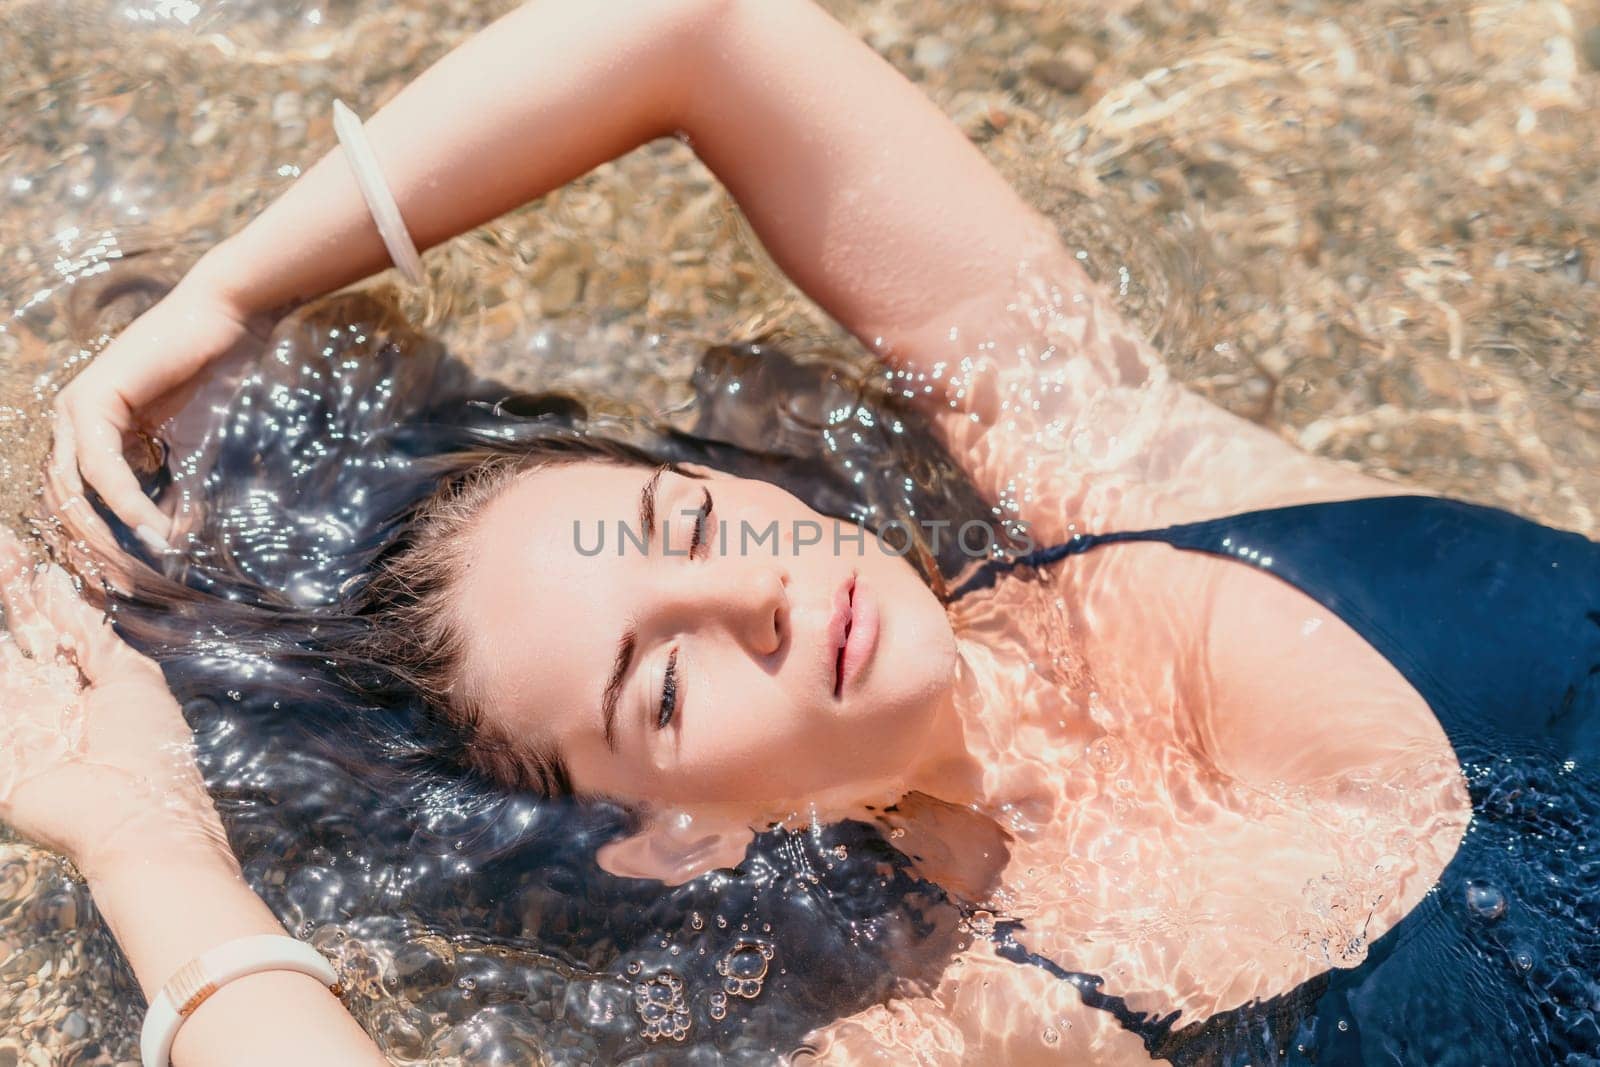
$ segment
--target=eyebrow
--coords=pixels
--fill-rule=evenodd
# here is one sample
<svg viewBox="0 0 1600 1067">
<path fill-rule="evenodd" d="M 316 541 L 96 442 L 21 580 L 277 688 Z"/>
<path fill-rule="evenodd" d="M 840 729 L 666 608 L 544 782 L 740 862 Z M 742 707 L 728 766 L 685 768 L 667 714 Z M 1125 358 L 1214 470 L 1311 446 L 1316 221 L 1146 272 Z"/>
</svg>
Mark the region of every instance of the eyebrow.
<svg viewBox="0 0 1600 1067">
<path fill-rule="evenodd" d="M 656 468 L 642 488 L 639 503 L 639 519 L 641 527 L 644 531 L 646 546 L 653 539 L 655 530 L 657 498 L 660 480 L 667 468 L 663 466 Z"/>
<path fill-rule="evenodd" d="M 602 698 L 602 712 L 605 741 L 609 751 L 616 752 L 615 726 L 617 710 L 623 682 L 631 665 L 637 644 L 637 632 L 630 627 L 619 640 L 615 659 Z"/>
<path fill-rule="evenodd" d="M 605 743 L 610 751 L 616 752 L 616 718 L 623 682 L 631 665 L 637 646 L 637 632 L 631 625 L 620 637 L 610 673 L 602 695 L 601 708 Z M 657 497 L 661 476 L 667 468 L 663 466 L 655 469 L 642 488 L 639 500 L 639 522 L 645 533 L 645 542 L 648 546 L 654 535 Z"/>
</svg>

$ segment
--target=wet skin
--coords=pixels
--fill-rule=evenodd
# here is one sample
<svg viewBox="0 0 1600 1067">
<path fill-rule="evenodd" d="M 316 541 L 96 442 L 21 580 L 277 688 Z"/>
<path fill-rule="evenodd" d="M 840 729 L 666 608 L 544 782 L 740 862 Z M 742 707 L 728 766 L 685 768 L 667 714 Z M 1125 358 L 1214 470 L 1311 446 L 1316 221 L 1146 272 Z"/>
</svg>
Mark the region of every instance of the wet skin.
<svg viewBox="0 0 1600 1067">
<path fill-rule="evenodd" d="M 532 471 L 487 507 L 467 547 L 469 563 L 457 605 L 470 636 L 465 683 L 490 720 L 509 737 L 560 755 L 577 791 L 644 805 L 769 805 L 901 777 L 926 754 L 933 724 L 950 704 L 957 645 L 944 609 L 910 564 L 868 539 L 858 548 L 841 526 L 774 485 L 696 468 L 699 478 L 599 462 Z M 637 536 L 644 526 L 643 500 L 655 515 L 647 551 L 617 536 L 623 523 Z M 777 538 L 758 541 L 743 530 L 765 531 L 776 522 Z M 823 531 L 818 544 L 801 545 L 815 528 Z"/>
</svg>

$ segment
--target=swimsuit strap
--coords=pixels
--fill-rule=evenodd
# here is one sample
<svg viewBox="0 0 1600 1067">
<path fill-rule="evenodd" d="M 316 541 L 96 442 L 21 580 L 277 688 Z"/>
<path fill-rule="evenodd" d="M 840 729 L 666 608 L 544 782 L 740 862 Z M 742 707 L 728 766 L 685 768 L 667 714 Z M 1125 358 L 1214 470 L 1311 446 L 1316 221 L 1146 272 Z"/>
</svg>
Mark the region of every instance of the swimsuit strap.
<svg viewBox="0 0 1600 1067">
<path fill-rule="evenodd" d="M 1152 1059 L 1163 1060 L 1186 1067 L 1230 1062 L 1270 1062 L 1278 1047 L 1269 1039 L 1272 1033 L 1291 1032 L 1296 1021 L 1303 1018 L 1330 984 L 1328 974 L 1318 975 L 1290 991 L 1267 1001 L 1252 1002 L 1250 1013 L 1229 1012 L 1180 1027 L 1181 1012 L 1174 1010 L 1162 1016 L 1130 1008 L 1125 998 L 1103 992 L 1104 979 L 1094 974 L 1066 969 L 1050 957 L 1031 951 L 1017 941 L 1015 935 L 1025 929 L 1019 920 L 996 921 L 990 940 L 998 956 L 1011 962 L 1038 967 L 1058 979 L 1074 985 L 1085 1007 L 1109 1013 L 1123 1029 L 1140 1039 Z M 1242 1060 L 1225 1059 L 1225 1050 L 1247 1049 L 1252 1055 Z"/>
<path fill-rule="evenodd" d="M 1103 534 L 1076 534 L 1069 541 L 1031 551 L 1012 559 L 997 559 L 985 561 L 948 596 L 947 600 L 953 602 L 979 590 L 993 588 L 1000 577 L 1010 573 L 1020 566 L 1038 570 L 1072 555 L 1080 554 L 1103 544 L 1147 540 L 1162 540 L 1165 530 L 1134 532 L 1114 532 Z"/>
<path fill-rule="evenodd" d="M 996 559 L 983 562 L 946 599 L 953 602 L 973 592 L 994 587 L 1000 577 L 1020 567 L 1038 569 L 1107 544 L 1142 542 L 1164 543 L 1178 549 L 1228 557 L 1264 570 L 1273 570 L 1274 560 L 1271 545 L 1289 535 L 1291 540 L 1309 524 L 1348 507 L 1355 511 L 1363 505 L 1387 505 L 1391 502 L 1414 506 L 1445 505 L 1471 508 L 1437 498 L 1410 495 L 1295 505 L 1259 510 L 1216 518 L 1149 529 L 1074 535 L 1066 542 L 1039 548 L 1012 559 Z M 1290 575 L 1279 575 L 1302 589 L 1305 583 Z"/>
<path fill-rule="evenodd" d="M 1034 550 L 1012 559 L 985 560 L 950 595 L 947 601 L 955 601 L 973 592 L 994 587 L 999 578 L 1022 566 L 1037 570 L 1073 555 L 1081 554 L 1106 544 L 1142 542 L 1164 543 L 1180 549 L 1224 556 L 1268 570 L 1275 563 L 1270 548 L 1263 552 L 1261 538 L 1251 536 L 1252 532 L 1266 536 L 1266 540 L 1323 509 L 1338 508 L 1341 501 L 1260 510 L 1212 519 L 1151 529 L 1074 535 L 1068 541 Z M 1376 501 L 1401 500 L 1435 502 L 1435 498 L 1416 497 L 1367 498 Z M 1289 577 L 1291 584 L 1301 584 Z"/>
</svg>

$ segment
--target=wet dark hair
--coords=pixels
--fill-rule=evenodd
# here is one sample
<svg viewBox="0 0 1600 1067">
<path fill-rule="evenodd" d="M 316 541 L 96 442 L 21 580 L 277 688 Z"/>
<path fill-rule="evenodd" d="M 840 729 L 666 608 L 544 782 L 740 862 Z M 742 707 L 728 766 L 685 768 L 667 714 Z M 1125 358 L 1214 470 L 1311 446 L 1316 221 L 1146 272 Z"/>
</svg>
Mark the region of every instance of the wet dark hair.
<svg viewBox="0 0 1600 1067">
<path fill-rule="evenodd" d="M 427 537 L 449 535 L 448 510 L 466 514 L 515 473 L 544 462 L 700 463 L 785 485 L 821 512 L 873 525 L 914 515 L 991 516 L 991 511 L 929 435 L 834 358 L 799 359 L 761 344 L 713 348 L 696 373 L 693 423 L 675 428 L 557 394 L 523 395 L 475 378 L 379 299 L 347 295 L 281 326 L 272 351 L 242 383 L 208 446 L 192 463 L 199 518 L 179 564 L 152 565 L 113 605 L 120 632 L 159 659 L 195 730 L 200 760 L 249 881 L 291 928 L 345 954 L 369 980 L 348 1003 L 385 1047 L 406 1054 L 539 1050 L 548 1062 L 619 1062 L 638 1053 L 716 1052 L 729 1062 L 765 1062 L 794 1050 L 807 1032 L 895 995 L 927 989 L 962 942 L 962 902 L 923 877 L 874 820 L 760 833 L 741 864 L 676 887 L 606 875 L 593 863 L 596 848 L 630 828 L 632 814 L 608 802 L 564 797 L 559 767 L 520 763 L 468 707 L 448 703 L 452 651 L 418 606 L 428 602 Z M 920 547 L 912 557 L 938 591 L 962 560 L 953 548 L 944 560 Z M 137 556 L 143 547 L 118 527 L 123 547 Z"/>
</svg>

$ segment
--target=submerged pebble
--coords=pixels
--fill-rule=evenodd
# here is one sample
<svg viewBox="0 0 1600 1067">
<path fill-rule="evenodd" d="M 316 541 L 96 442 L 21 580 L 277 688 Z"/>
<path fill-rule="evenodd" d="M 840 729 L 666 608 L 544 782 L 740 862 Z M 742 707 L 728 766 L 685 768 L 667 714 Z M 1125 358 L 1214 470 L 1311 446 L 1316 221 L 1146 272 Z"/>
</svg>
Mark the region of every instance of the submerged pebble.
<svg viewBox="0 0 1600 1067">
<path fill-rule="evenodd" d="M 442 987 L 449 983 L 452 973 L 451 963 L 430 946 L 413 943 L 402 947 L 394 956 L 392 966 L 395 976 L 407 991 L 425 993 Z"/>
<path fill-rule="evenodd" d="M 1034 62 L 1028 66 L 1027 73 L 1038 82 L 1062 93 L 1075 94 L 1081 91 L 1093 77 L 1097 59 L 1092 52 L 1079 45 L 1066 50 L 1057 57 Z"/>
</svg>

